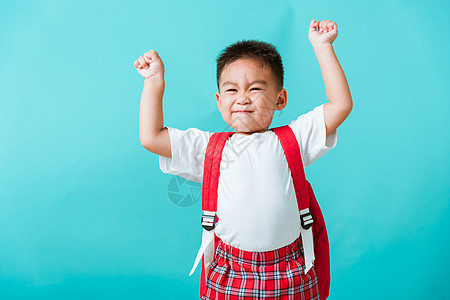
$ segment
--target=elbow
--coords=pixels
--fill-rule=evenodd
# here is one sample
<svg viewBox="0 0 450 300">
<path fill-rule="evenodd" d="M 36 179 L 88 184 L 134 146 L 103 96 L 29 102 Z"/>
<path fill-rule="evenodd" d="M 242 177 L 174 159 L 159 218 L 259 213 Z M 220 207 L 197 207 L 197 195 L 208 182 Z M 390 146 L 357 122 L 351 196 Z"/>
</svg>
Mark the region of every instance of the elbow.
<svg viewBox="0 0 450 300">
<path fill-rule="evenodd" d="M 151 140 L 153 139 L 147 138 L 149 137 L 143 138 L 141 136 L 140 141 L 141 145 L 146 149 L 150 151 L 152 151 L 149 149 L 154 148 L 151 146 L 155 143 Z"/>
<path fill-rule="evenodd" d="M 141 145 L 147 150 L 153 153 L 157 153 L 157 149 L 160 148 L 159 143 L 160 143 L 157 135 L 154 136 L 148 136 L 144 138 L 142 136 L 140 139 Z"/>
<path fill-rule="evenodd" d="M 152 144 L 153 145 L 158 142 L 157 141 L 159 132 L 157 133 L 149 134 L 148 132 L 145 134 L 141 134 L 140 137 L 140 142 L 142 146 L 148 150 L 150 148 L 152 148 Z"/>
<path fill-rule="evenodd" d="M 348 116 L 350 114 L 353 108 L 353 101 L 350 101 L 350 104 L 348 108 Z"/>
<path fill-rule="evenodd" d="M 346 102 L 346 103 L 342 105 L 340 110 L 342 114 L 344 114 L 349 115 L 353 108 L 353 102 L 351 98 Z"/>
<path fill-rule="evenodd" d="M 145 149 L 149 150 L 149 148 L 148 143 L 143 143 L 141 140 L 141 144 Z"/>
<path fill-rule="evenodd" d="M 349 112 L 352 110 L 353 106 L 353 100 L 351 94 L 349 97 L 348 104 L 348 108 Z"/>
<path fill-rule="evenodd" d="M 351 101 L 350 104 L 343 109 L 343 112 L 347 114 L 348 115 L 349 115 L 353 108 L 353 105 Z"/>
</svg>

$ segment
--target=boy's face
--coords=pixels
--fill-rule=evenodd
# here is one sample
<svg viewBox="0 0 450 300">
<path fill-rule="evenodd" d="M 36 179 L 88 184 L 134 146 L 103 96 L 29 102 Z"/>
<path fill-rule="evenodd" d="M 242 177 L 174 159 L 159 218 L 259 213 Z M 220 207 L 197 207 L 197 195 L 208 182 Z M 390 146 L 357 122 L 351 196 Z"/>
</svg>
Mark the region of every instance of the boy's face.
<svg viewBox="0 0 450 300">
<path fill-rule="evenodd" d="M 262 68 L 252 60 L 248 59 L 238 59 L 224 68 L 221 75 L 219 85 L 219 92 L 216 93 L 216 98 L 219 110 L 226 123 L 236 130 L 237 133 L 248 134 L 267 131 L 272 121 L 273 115 L 275 110 L 281 110 L 286 106 L 287 96 L 286 89 L 278 90 L 274 75 L 269 67 Z"/>
</svg>

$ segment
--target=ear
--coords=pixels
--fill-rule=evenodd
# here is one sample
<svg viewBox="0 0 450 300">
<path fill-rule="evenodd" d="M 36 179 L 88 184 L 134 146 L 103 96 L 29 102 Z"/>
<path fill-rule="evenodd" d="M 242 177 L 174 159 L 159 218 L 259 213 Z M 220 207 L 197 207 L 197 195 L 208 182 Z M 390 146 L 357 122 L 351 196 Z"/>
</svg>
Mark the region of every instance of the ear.
<svg viewBox="0 0 450 300">
<path fill-rule="evenodd" d="M 287 104 L 287 91 L 284 87 L 283 90 L 282 88 L 278 94 L 277 100 L 276 104 L 277 110 L 281 110 L 285 108 Z"/>
<path fill-rule="evenodd" d="M 220 94 L 219 92 L 216 92 L 216 99 L 219 111 L 220 111 L 221 107 L 221 103 Z"/>
</svg>

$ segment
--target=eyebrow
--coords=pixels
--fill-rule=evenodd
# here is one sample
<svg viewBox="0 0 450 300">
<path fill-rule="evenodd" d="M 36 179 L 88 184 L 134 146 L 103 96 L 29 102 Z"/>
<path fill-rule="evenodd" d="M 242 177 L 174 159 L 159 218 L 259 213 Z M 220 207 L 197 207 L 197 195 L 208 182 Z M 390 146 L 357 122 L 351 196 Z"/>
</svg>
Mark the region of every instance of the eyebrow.
<svg viewBox="0 0 450 300">
<path fill-rule="evenodd" d="M 259 79 L 260 80 L 255 80 L 251 82 L 250 81 L 250 85 L 251 85 L 255 83 L 260 83 L 264 85 L 268 85 L 268 84 L 265 80 Z M 223 83 L 222 86 L 229 85 L 231 85 L 235 84 L 235 83 L 231 81 L 227 81 Z"/>
</svg>

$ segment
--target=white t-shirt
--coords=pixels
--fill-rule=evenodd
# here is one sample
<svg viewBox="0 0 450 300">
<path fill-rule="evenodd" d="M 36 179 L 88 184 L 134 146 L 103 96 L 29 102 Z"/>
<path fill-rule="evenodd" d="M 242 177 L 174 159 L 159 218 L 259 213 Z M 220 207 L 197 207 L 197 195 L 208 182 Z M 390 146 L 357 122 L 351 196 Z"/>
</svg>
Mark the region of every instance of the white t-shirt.
<svg viewBox="0 0 450 300">
<path fill-rule="evenodd" d="M 290 244 L 300 236 L 300 222 L 299 211 L 290 170 L 282 147 L 276 134 L 270 130 L 265 132 L 246 135 L 235 133 L 226 141 L 222 156 L 218 187 L 217 214 L 220 220 L 216 223 L 215 234 L 225 243 L 243 250 L 259 252 L 274 250 Z M 202 182 L 205 152 L 209 139 L 213 133 L 195 128 L 184 130 L 168 127 L 171 143 L 172 159 L 160 155 L 159 160 L 161 172 L 180 176 L 194 182 Z M 326 137 L 326 131 L 322 104 L 292 121 L 288 124 L 292 129 L 299 143 L 304 169 L 335 146 L 337 142 L 337 132 L 335 131 Z"/>
</svg>

